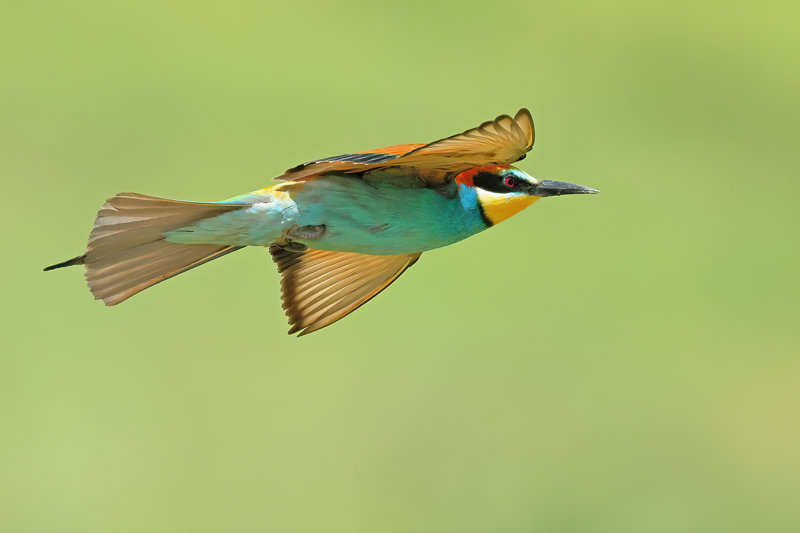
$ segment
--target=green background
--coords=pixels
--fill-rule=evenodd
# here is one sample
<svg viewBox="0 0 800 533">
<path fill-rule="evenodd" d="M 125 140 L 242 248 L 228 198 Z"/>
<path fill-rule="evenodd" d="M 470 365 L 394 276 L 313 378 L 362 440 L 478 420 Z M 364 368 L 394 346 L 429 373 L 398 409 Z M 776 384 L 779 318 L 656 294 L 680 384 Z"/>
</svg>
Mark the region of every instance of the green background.
<svg viewBox="0 0 800 533">
<path fill-rule="evenodd" d="M 5 532 L 711 532 L 798 531 L 800 527 L 800 377 L 798 314 L 798 123 L 800 112 L 796 2 L 498 2 L 408 3 L 5 1 L 0 10 L 0 157 L 3 241 L 0 382 L 0 528 Z M 158 286 L 114 309 L 93 301 L 77 268 L 42 274 L 41 267 L 82 252 L 95 213 L 104 200 L 122 190 L 182 199 L 217 200 L 262 187 L 283 170 L 311 158 L 445 136 L 525 105 L 537 123 L 537 145 L 520 167 L 534 175 L 600 188 L 599 196 L 550 199 L 465 242 L 430 253 L 379 298 L 338 324 L 302 339 L 290 337 L 279 303 L 278 275 L 263 249 L 248 249 Z"/>
</svg>

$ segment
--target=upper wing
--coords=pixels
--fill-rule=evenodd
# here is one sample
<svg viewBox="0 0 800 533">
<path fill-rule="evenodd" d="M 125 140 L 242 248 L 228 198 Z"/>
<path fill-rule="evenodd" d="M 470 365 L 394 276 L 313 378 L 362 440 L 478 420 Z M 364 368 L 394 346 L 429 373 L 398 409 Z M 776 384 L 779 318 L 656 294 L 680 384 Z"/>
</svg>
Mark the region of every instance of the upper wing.
<svg viewBox="0 0 800 533">
<path fill-rule="evenodd" d="M 419 144 L 411 144 L 407 145 L 400 145 L 383 148 L 357 153 L 339 155 L 307 162 L 287 170 L 284 174 L 274 179 L 282 181 L 294 181 L 311 179 L 323 174 L 334 173 L 360 173 L 368 170 L 382 167 L 387 163 L 395 160 L 406 153 L 425 145 Z"/>
<path fill-rule="evenodd" d="M 534 127 L 530 112 L 523 108 L 513 117 L 503 115 L 464 132 L 424 145 L 403 145 L 354 154 L 348 154 L 317 160 L 295 167 L 275 179 L 284 180 L 306 180 L 327 173 L 362 173 L 382 169 L 390 169 L 408 173 L 410 183 L 423 180 L 427 186 L 436 186 L 447 182 L 460 172 L 473 167 L 495 164 L 510 164 L 523 158 L 532 147 L 534 140 Z M 393 172 L 395 181 L 399 172 Z"/>
<path fill-rule="evenodd" d="M 300 335 L 305 335 L 331 324 L 347 315 L 374 297 L 394 281 L 420 257 L 420 253 L 386 256 L 377 256 L 346 252 L 337 252 L 309 249 L 295 251 L 271 245 L 269 251 L 282 277 L 281 283 L 283 306 L 291 324 L 290 334 L 300 331 Z"/>
<path fill-rule="evenodd" d="M 453 136 L 430 143 L 403 155 L 396 163 L 404 166 L 416 168 L 430 182 L 446 181 L 446 177 L 474 167 L 495 164 L 510 164 L 523 158 L 532 147 L 534 142 L 534 128 L 532 118 L 528 110 L 522 108 L 513 119 L 507 115 L 501 115 L 494 120 L 485 122 L 479 126 Z"/>
</svg>

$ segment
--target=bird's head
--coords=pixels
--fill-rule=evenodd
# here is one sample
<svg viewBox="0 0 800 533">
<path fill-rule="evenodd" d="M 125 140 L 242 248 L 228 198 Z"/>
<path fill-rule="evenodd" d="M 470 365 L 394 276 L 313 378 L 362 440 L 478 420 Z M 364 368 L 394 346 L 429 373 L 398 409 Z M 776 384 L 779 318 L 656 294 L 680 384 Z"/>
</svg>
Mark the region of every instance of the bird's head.
<svg viewBox="0 0 800 533">
<path fill-rule="evenodd" d="M 493 165 L 473 168 L 460 173 L 455 179 L 456 184 L 469 188 L 474 194 L 488 224 L 494 225 L 517 213 L 542 197 L 572 194 L 597 194 L 598 190 L 588 187 L 557 181 L 535 179 L 523 171 L 508 165 Z"/>
</svg>

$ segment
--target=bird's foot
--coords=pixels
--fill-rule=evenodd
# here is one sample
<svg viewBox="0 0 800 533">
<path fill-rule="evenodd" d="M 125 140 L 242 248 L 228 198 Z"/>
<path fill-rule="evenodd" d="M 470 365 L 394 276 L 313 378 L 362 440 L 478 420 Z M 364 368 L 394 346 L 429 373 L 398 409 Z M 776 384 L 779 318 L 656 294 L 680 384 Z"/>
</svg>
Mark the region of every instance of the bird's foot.
<svg viewBox="0 0 800 533">
<path fill-rule="evenodd" d="M 296 226 L 288 230 L 285 234 L 289 239 L 302 240 L 317 240 L 325 233 L 326 227 L 325 225 L 313 225 L 309 226 Z"/>
</svg>

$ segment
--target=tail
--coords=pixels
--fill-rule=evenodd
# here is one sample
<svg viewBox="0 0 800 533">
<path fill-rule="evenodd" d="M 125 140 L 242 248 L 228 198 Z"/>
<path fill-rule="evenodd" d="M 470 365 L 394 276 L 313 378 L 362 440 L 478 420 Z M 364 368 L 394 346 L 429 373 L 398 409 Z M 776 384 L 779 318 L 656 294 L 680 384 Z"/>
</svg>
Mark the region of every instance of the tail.
<svg viewBox="0 0 800 533">
<path fill-rule="evenodd" d="M 132 193 L 121 193 L 106 202 L 98 213 L 84 254 L 66 261 L 46 267 L 45 271 L 73 265 L 85 265 L 85 276 L 90 290 L 96 299 L 102 299 L 106 305 L 116 305 L 137 293 L 162 281 L 241 248 L 241 246 L 229 246 L 214 244 L 180 244 L 166 241 L 163 236 L 164 232 L 192 225 L 198 221 L 243 208 L 242 204 L 188 202 L 151 197 Z"/>
</svg>

